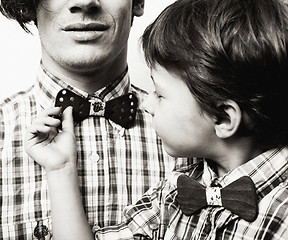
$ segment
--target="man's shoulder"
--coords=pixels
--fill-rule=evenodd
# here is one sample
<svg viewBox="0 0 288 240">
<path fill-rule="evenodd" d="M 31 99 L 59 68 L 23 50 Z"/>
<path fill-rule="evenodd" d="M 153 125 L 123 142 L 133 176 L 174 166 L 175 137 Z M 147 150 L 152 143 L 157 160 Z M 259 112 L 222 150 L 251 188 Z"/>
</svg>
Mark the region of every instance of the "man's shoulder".
<svg viewBox="0 0 288 240">
<path fill-rule="evenodd" d="M 12 95 L 7 97 L 0 101 L 0 109 L 1 111 L 5 109 L 7 109 L 13 107 L 17 107 L 19 104 L 24 103 L 28 101 L 29 102 L 31 101 L 33 97 L 33 93 L 32 92 L 33 86 L 32 86 L 27 89 L 13 94 Z"/>
<path fill-rule="evenodd" d="M 35 98 L 33 92 L 33 86 L 28 89 L 24 91 L 20 91 L 6 98 L 0 102 L 0 122 L 1 130 L 5 125 L 6 127 L 10 126 L 11 128 L 16 124 L 22 122 L 20 117 L 26 117 L 31 114 L 32 109 L 35 105 Z"/>
</svg>

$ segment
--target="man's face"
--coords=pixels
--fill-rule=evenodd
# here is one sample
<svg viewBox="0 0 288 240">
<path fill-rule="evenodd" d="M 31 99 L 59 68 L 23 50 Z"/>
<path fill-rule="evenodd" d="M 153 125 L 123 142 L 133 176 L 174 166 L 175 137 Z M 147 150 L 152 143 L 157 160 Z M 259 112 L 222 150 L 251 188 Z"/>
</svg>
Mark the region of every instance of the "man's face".
<svg viewBox="0 0 288 240">
<path fill-rule="evenodd" d="M 43 0 L 38 9 L 37 18 L 37 24 L 42 46 L 42 55 L 43 63 L 52 67 L 64 68 L 69 71 L 73 71 L 92 72 L 96 69 L 100 69 L 108 64 L 117 64 L 117 61 L 126 61 L 127 42 L 130 30 L 132 15 L 134 11 L 131 0 Z"/>
</svg>

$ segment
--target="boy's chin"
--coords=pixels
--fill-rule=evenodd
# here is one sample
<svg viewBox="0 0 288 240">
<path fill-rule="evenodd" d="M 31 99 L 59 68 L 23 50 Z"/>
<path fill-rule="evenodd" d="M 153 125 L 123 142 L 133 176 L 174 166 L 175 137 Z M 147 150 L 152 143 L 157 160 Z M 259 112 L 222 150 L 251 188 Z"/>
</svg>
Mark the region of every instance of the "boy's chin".
<svg viewBox="0 0 288 240">
<path fill-rule="evenodd" d="M 183 149 L 175 149 L 166 145 L 166 144 L 162 142 L 163 143 L 163 147 L 166 153 L 170 156 L 176 158 L 184 158 L 199 157 L 195 152 L 195 155 L 192 155 L 194 154 L 190 152 L 192 151 L 183 151 Z"/>
<path fill-rule="evenodd" d="M 164 149 L 169 156 L 177 158 L 180 157 L 184 157 L 182 156 L 180 155 L 182 154 L 178 154 L 180 153 L 172 149 L 166 145 L 165 146 L 165 142 L 163 145 Z"/>
</svg>

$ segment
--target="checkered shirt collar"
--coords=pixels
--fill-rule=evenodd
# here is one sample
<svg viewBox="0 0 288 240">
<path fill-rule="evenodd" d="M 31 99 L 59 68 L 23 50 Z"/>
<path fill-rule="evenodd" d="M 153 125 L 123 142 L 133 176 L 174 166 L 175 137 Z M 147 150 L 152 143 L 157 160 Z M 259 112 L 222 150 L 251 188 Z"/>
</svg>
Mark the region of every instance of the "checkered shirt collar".
<svg viewBox="0 0 288 240">
<path fill-rule="evenodd" d="M 40 105 L 43 109 L 54 106 L 55 99 L 57 94 L 61 89 L 66 88 L 81 96 L 85 98 L 92 97 L 97 97 L 105 101 L 125 94 L 131 91 L 131 87 L 129 75 L 126 70 L 123 77 L 117 79 L 112 83 L 107 86 L 102 88 L 95 92 L 92 96 L 78 88 L 72 86 L 68 84 L 62 80 L 54 76 L 44 68 L 43 64 L 41 64 L 38 71 L 37 77 L 37 81 L 35 85 L 34 92 L 36 98 Z"/>
<path fill-rule="evenodd" d="M 253 159 L 238 167 L 226 174 L 222 177 L 218 179 L 222 187 L 226 186 L 243 176 L 249 176 L 254 182 L 259 200 L 263 198 L 276 187 L 280 184 L 284 182 L 288 177 L 288 147 L 283 147 L 281 148 L 273 149 L 265 152 L 259 155 Z M 210 167 L 204 161 L 204 169 L 202 179 L 205 185 L 210 185 L 209 180 L 211 184 L 211 182 L 215 179 L 216 175 Z"/>
</svg>

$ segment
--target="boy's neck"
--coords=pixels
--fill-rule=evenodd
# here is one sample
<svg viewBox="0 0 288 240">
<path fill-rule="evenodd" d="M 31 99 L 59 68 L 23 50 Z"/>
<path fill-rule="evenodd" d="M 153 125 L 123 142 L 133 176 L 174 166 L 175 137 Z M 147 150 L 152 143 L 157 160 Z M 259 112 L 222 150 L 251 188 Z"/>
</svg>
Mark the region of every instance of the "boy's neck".
<svg viewBox="0 0 288 240">
<path fill-rule="evenodd" d="M 218 176 L 221 177 L 225 174 L 242 165 L 252 159 L 256 157 L 262 153 L 267 150 L 255 146 L 249 139 L 245 138 L 245 139 L 235 142 L 223 142 L 218 150 L 218 156 L 213 159 L 213 161 L 217 164 L 217 168 Z"/>
</svg>

